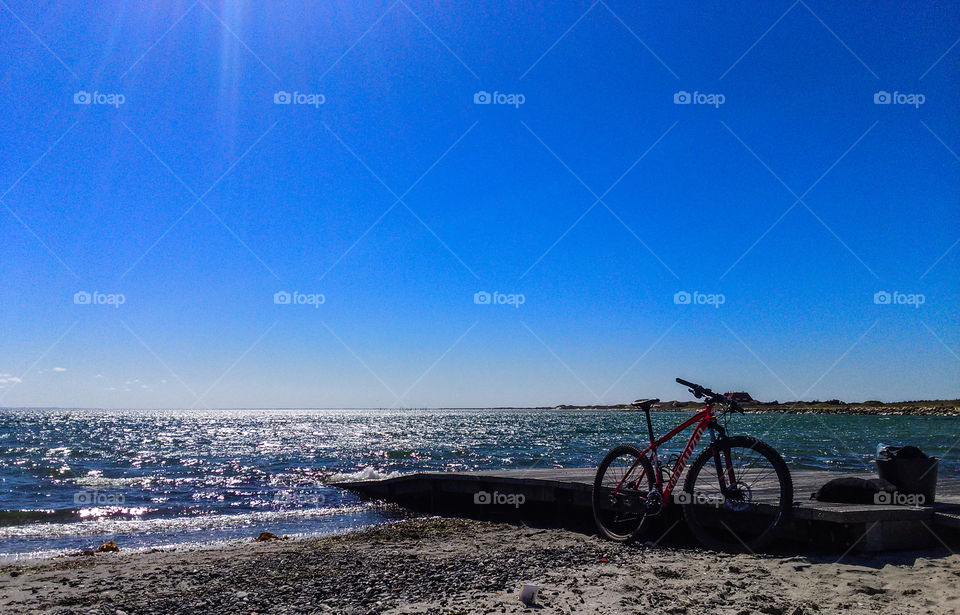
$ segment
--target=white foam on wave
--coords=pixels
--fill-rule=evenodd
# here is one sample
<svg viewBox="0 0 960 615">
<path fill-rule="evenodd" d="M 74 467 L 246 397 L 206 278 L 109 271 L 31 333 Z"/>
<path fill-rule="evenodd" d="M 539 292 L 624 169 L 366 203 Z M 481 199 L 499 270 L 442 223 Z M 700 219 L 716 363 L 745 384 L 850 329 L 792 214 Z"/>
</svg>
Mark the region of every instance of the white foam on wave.
<svg viewBox="0 0 960 615">
<path fill-rule="evenodd" d="M 352 506 L 265 511 L 234 514 L 219 514 L 141 519 L 129 519 L 103 518 L 92 520 L 62 523 L 37 523 L 0 527 L 0 539 L 36 537 L 45 538 L 69 536 L 90 536 L 104 534 L 133 534 L 175 531 L 181 530 L 185 531 L 239 527 L 250 525 L 264 525 L 285 520 L 357 514 L 370 508 L 370 504 Z"/>
<path fill-rule="evenodd" d="M 74 482 L 77 486 L 96 487 L 125 487 L 134 486 L 147 487 L 154 483 L 168 480 L 164 477 L 151 476 L 143 477 L 126 477 L 110 478 L 91 473 L 75 479 Z"/>
<path fill-rule="evenodd" d="M 383 472 L 378 470 L 372 466 L 368 466 L 358 471 L 350 473 L 336 473 L 329 476 L 325 482 L 329 483 L 366 481 L 387 479 L 400 476 L 400 473 L 395 471 L 391 472 Z"/>
<path fill-rule="evenodd" d="M 214 550 L 234 547 L 240 544 L 255 542 L 251 536 L 246 538 L 229 538 L 201 541 L 191 541 L 187 540 L 130 547 L 124 546 L 119 554 L 110 554 L 111 559 L 159 551 L 197 551 Z M 0 553 L 0 565 L 42 563 L 46 560 L 77 551 L 75 549 L 44 549 L 30 552 L 14 553 Z M 340 527 L 336 529 L 325 528 L 318 532 L 297 532 L 283 535 L 287 538 L 297 540 L 321 537 L 331 537 L 348 535 L 374 527 L 383 526 L 388 526 L 401 522 L 401 520 L 393 520 L 361 525 L 356 527 Z"/>
</svg>

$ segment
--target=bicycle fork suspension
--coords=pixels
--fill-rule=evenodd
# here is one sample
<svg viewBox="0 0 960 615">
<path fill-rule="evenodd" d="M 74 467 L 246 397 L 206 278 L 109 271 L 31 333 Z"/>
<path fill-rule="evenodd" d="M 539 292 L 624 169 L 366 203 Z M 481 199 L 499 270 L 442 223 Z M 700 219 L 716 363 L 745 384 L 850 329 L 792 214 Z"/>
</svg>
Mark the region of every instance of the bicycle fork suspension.
<svg viewBox="0 0 960 615">
<path fill-rule="evenodd" d="M 715 466 L 721 492 L 725 497 L 729 497 L 737 482 L 729 447 L 722 445 L 724 438 L 722 433 L 720 440 L 715 437 L 713 429 L 711 429 L 711 445 L 713 448 Z"/>
</svg>

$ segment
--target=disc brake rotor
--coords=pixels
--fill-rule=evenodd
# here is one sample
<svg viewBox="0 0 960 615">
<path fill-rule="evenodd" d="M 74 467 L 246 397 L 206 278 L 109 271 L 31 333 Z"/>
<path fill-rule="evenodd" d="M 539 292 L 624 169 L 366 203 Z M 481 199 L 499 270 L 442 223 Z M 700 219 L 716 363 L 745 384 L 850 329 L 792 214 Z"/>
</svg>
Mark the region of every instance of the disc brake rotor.
<svg viewBox="0 0 960 615">
<path fill-rule="evenodd" d="M 752 492 L 749 486 L 738 480 L 730 489 L 730 496 L 725 498 L 725 502 L 726 507 L 733 511 L 740 512 L 748 508 L 752 500 Z"/>
</svg>

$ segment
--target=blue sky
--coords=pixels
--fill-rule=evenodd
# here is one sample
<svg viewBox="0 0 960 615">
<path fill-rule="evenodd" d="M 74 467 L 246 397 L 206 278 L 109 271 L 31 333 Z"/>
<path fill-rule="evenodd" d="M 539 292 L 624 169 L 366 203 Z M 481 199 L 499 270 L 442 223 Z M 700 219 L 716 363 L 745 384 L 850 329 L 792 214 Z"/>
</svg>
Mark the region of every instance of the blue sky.
<svg viewBox="0 0 960 615">
<path fill-rule="evenodd" d="M 0 273 L 0 404 L 8 406 L 202 407 L 463 406 L 622 402 L 641 396 L 683 397 L 676 375 L 767 399 L 903 399 L 960 397 L 960 324 L 957 319 L 960 271 L 960 12 L 955 4 L 776 2 L 753 6 L 618 2 L 526 3 L 252 3 L 176 2 L 49 5 L 6 0 L 0 14 L 6 120 L 0 126 Z"/>
</svg>

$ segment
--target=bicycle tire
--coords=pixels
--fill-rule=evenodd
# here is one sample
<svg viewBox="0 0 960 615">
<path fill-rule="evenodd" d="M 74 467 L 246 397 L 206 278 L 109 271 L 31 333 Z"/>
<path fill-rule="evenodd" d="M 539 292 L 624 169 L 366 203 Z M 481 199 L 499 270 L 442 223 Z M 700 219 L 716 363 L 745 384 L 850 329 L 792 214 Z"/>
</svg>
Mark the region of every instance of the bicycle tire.
<svg viewBox="0 0 960 615">
<path fill-rule="evenodd" d="M 650 461 L 639 448 L 631 445 L 620 445 L 609 451 L 599 466 L 595 477 L 592 495 L 592 506 L 595 523 L 601 534 L 611 540 L 619 542 L 630 542 L 639 538 L 643 531 L 648 517 L 646 506 L 646 495 L 656 490 L 653 467 Z M 646 477 L 646 491 L 637 488 L 636 480 L 631 481 L 633 487 L 614 496 L 609 485 L 620 483 L 623 476 L 614 476 L 611 469 L 614 461 L 622 457 L 625 463 L 638 459 L 644 473 L 637 478 L 642 482 Z M 617 512 L 621 513 L 619 523 L 617 519 Z M 606 477 L 608 485 L 603 484 Z"/>
<path fill-rule="evenodd" d="M 793 507 L 793 483 L 788 467 L 778 452 L 765 442 L 749 436 L 734 436 L 718 440 L 702 451 L 691 466 L 686 478 L 683 491 L 686 499 L 683 505 L 683 514 L 688 526 L 697 539 L 708 548 L 725 551 L 757 551 L 769 546 L 789 517 Z M 751 452 L 768 463 L 770 467 L 758 475 L 757 483 L 752 486 L 744 482 L 744 472 L 753 466 L 752 462 L 737 475 L 735 467 L 736 488 L 732 490 L 740 497 L 722 496 L 723 501 L 705 499 L 703 488 L 711 479 L 719 492 L 720 482 L 716 474 L 709 472 L 701 482 L 699 491 L 697 481 L 705 467 L 716 469 L 714 453 L 719 451 L 722 460 L 738 457 L 736 450 Z M 768 493 L 777 499 L 761 503 L 752 494 Z M 775 473 L 776 486 L 773 477 L 768 474 Z M 758 524 L 759 519 L 767 520 Z"/>
</svg>

